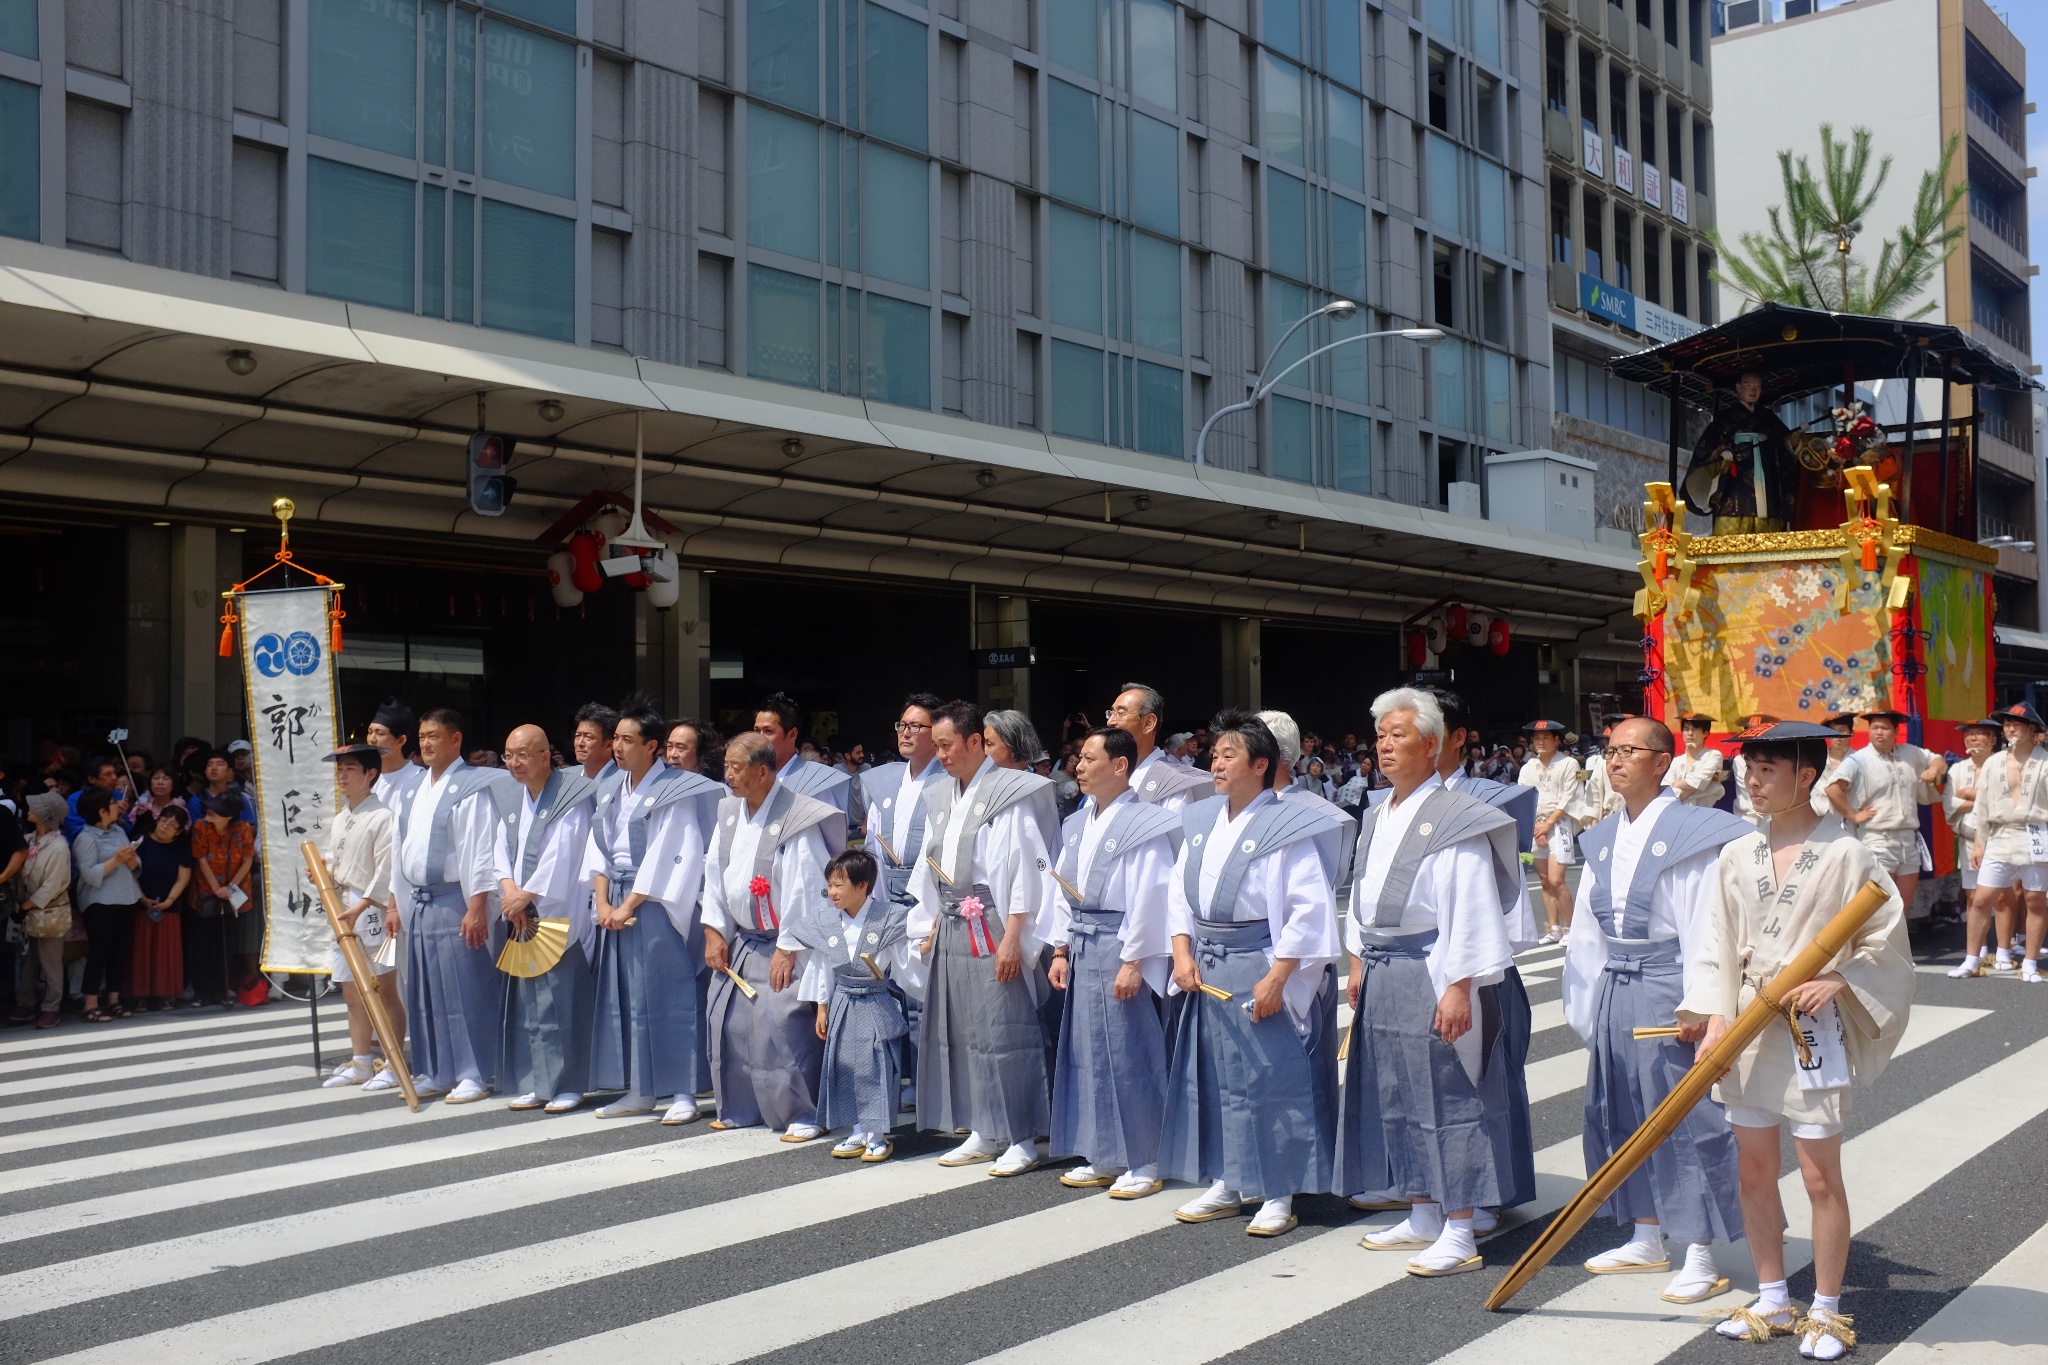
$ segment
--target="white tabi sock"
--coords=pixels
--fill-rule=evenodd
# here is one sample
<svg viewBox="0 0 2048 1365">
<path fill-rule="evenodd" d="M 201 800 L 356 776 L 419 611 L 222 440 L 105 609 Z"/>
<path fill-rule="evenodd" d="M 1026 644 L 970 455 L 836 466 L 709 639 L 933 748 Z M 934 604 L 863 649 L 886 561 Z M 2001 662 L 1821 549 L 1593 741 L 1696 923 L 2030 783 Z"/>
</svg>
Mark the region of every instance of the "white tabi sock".
<svg viewBox="0 0 2048 1365">
<path fill-rule="evenodd" d="M 1824 1331 L 1806 1333 L 1801 1342 L 1801 1354 L 1817 1360 L 1830 1361 L 1840 1359 L 1848 1349 L 1840 1337 Z M 1816 1322 L 1825 1314 L 1830 1319 L 1840 1318 L 1840 1295 L 1828 1296 L 1815 1294 L 1808 1320 Z"/>
<path fill-rule="evenodd" d="M 1128 1188 L 1145 1188 L 1158 1179 L 1156 1164 L 1147 1164 L 1120 1174 L 1115 1182 L 1115 1187 Z"/>
<path fill-rule="evenodd" d="M 1447 1220 L 1440 1235 L 1429 1249 L 1412 1258 L 1410 1263 L 1433 1269 L 1450 1269 L 1477 1255 L 1476 1242 L 1471 1217 Z"/>
<path fill-rule="evenodd" d="M 1417 1242 L 1434 1243 L 1442 1235 L 1444 1224 L 1442 1206 L 1434 1203 L 1416 1203 L 1403 1221 L 1379 1232 L 1367 1234 L 1366 1241 L 1394 1246 Z"/>
<path fill-rule="evenodd" d="M 1212 1212 L 1221 1209 L 1238 1209 L 1241 1205 L 1241 1197 L 1239 1192 L 1228 1188 L 1224 1181 L 1218 1180 L 1200 1196 L 1181 1206 L 1179 1211 L 1194 1215 Z"/>
<path fill-rule="evenodd" d="M 1687 1249 L 1683 1267 L 1666 1286 L 1664 1293 L 1667 1298 L 1680 1301 L 1710 1291 L 1721 1279 L 1711 1246 L 1700 1244 L 1690 1244 Z"/>
<path fill-rule="evenodd" d="M 1978 954 L 1970 954 L 1965 956 L 1961 963 L 1947 974 L 1954 979 L 1962 979 L 1974 975 L 1978 969 L 1981 959 Z"/>
<path fill-rule="evenodd" d="M 1032 1142 L 1019 1142 L 1010 1146 L 999 1159 L 1003 1165 L 1030 1165 L 1037 1160 L 1036 1144 Z"/>
</svg>

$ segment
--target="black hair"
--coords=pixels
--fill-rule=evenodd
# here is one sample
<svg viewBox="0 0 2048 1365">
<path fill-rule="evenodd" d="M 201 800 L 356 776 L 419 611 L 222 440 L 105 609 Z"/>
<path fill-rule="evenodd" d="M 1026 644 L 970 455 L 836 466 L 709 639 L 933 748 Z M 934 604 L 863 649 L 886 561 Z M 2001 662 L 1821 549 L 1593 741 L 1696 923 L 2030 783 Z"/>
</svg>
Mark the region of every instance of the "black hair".
<svg viewBox="0 0 2048 1365">
<path fill-rule="evenodd" d="M 984 725 L 984 713 L 977 704 L 957 699 L 942 704 L 931 713 L 934 725 L 942 721 L 949 722 L 961 737 L 980 736 Z"/>
<path fill-rule="evenodd" d="M 614 728 L 615 734 L 617 725 L 629 721 L 634 723 L 642 740 L 658 747 L 666 742 L 667 728 L 659 711 L 651 697 L 643 693 L 634 693 L 623 699 L 617 710 Z"/>
<path fill-rule="evenodd" d="M 464 718 L 460 712 L 450 707 L 437 707 L 429 710 L 419 717 L 419 724 L 434 723 L 450 733 L 467 736 Z"/>
<path fill-rule="evenodd" d="M 906 697 L 899 708 L 898 714 L 913 707 L 925 710 L 928 715 L 934 715 L 944 704 L 943 699 L 931 692 L 913 692 Z"/>
<path fill-rule="evenodd" d="M 1104 726 L 1092 729 L 1084 736 L 1084 740 L 1092 738 L 1101 740 L 1108 758 L 1112 760 L 1123 759 L 1127 764 L 1126 779 L 1133 774 L 1138 761 L 1136 739 L 1121 728 Z"/>
<path fill-rule="evenodd" d="M 874 856 L 861 849 L 849 848 L 832 857 L 825 866 L 824 873 L 827 879 L 835 872 L 842 873 L 852 884 L 872 890 L 878 879 L 878 866 Z"/>
<path fill-rule="evenodd" d="M 770 713 L 776 717 L 778 728 L 801 735 L 807 730 L 806 718 L 800 705 L 785 693 L 778 691 L 763 699 L 755 708 L 755 714 Z"/>
<path fill-rule="evenodd" d="M 596 725 L 606 739 L 610 738 L 615 730 L 619 715 L 618 711 L 602 703 L 593 701 L 586 703 L 577 709 L 573 718 L 574 724 L 579 725 L 588 722 Z"/>
<path fill-rule="evenodd" d="M 689 727 L 695 735 L 700 772 L 715 773 L 722 767 L 725 738 L 712 726 L 703 720 L 686 716 L 669 721 L 663 735 L 663 745 L 676 728 Z"/>
<path fill-rule="evenodd" d="M 1234 733 L 1245 746 L 1251 762 L 1263 760 L 1267 763 L 1266 775 L 1269 779 L 1280 764 L 1280 751 L 1278 741 L 1263 720 L 1254 712 L 1240 708 L 1226 708 L 1216 713 L 1210 723 L 1215 740 Z"/>
<path fill-rule="evenodd" d="M 95 778 L 111 767 L 118 774 L 126 771 L 115 755 L 105 754 L 94 757 L 85 763 L 84 770 L 89 778 Z"/>
<path fill-rule="evenodd" d="M 100 788 L 87 788 L 79 797 L 77 805 L 78 816 L 88 828 L 97 825 L 100 815 L 111 807 L 114 801 L 114 796 L 110 791 Z"/>
<path fill-rule="evenodd" d="M 1796 770 L 1810 768 L 1815 772 L 1815 783 L 1825 769 L 1827 757 L 1826 741 L 1814 738 L 1805 739 L 1770 741 L 1752 741 L 1742 745 L 1741 752 L 1745 760 L 1786 761 L 1792 763 Z"/>
<path fill-rule="evenodd" d="M 365 773 L 373 775 L 380 773 L 382 765 L 382 752 L 362 753 L 352 753 L 339 754 L 336 759 L 337 764 L 353 764 L 360 767 Z"/>
</svg>

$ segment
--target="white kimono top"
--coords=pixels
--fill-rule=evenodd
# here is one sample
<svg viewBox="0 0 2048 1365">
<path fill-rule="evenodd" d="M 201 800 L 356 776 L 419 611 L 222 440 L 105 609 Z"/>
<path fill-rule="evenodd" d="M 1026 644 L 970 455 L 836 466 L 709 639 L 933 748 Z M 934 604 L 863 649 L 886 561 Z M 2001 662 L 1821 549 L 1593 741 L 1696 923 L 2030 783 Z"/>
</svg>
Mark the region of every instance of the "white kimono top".
<svg viewBox="0 0 2048 1365">
<path fill-rule="evenodd" d="M 1976 780 L 1977 838 L 1985 844 L 1985 858 L 2020 866 L 2035 862 L 2028 825 L 2048 825 L 2048 747 L 2036 744 L 2021 766 L 2018 800 L 2012 795 L 2012 770 L 2016 757 L 2014 749 L 2002 749 L 1987 758 Z"/>
<path fill-rule="evenodd" d="M 1917 832 L 1919 828 L 1918 806 L 1933 803 L 1935 791 L 1919 777 L 1933 760 L 1926 750 L 1916 745 L 1898 744 L 1890 755 L 1881 754 L 1873 744 L 1852 752 L 1836 772 L 1830 785 L 1847 782 L 1846 800 L 1852 812 L 1874 805 L 1877 813 L 1860 828 L 1873 832 Z"/>
<path fill-rule="evenodd" d="M 1717 806 L 1726 789 L 1723 780 L 1725 768 L 1723 756 L 1716 748 L 1705 745 L 1697 756 L 1682 750 L 1674 758 L 1667 772 L 1665 784 L 1674 791 L 1682 784 L 1694 788 L 1691 793 L 1680 798 L 1685 804 L 1707 807 Z"/>
<path fill-rule="evenodd" d="M 534 896 L 532 912 L 541 919 L 569 919 L 572 938 L 583 939 L 591 919 L 591 874 L 586 872 L 592 802 L 586 799 L 575 810 L 555 819 L 549 827 L 532 874 L 522 879 L 523 852 L 537 807 L 533 794 L 522 787 L 516 837 L 509 836 L 501 821 L 495 847 L 494 863 L 497 877 Z"/>
<path fill-rule="evenodd" d="M 1161 834 L 1121 854 L 1103 883 L 1099 908 L 1124 914 L 1118 930 L 1121 960 L 1140 963 L 1146 981 L 1156 994 L 1166 995 L 1171 975 L 1171 938 L 1168 928 L 1169 886 L 1176 858 L 1171 834 Z M 1094 797 L 1085 797 L 1080 811 L 1086 816 L 1077 853 L 1075 888 L 1085 892 L 1097 852 L 1111 822 L 1112 813 L 1125 804 L 1137 804 L 1137 795 L 1128 789 L 1099 812 Z M 1054 947 L 1068 944 L 1073 905 L 1064 891 L 1057 892 L 1042 938 Z"/>
<path fill-rule="evenodd" d="M 637 785 L 623 784 L 618 799 L 597 808 L 598 814 L 590 821 L 581 873 L 587 883 L 600 874 L 608 878 L 608 900 L 616 907 L 634 893 L 662 906 L 676 932 L 688 936 L 698 901 L 704 862 L 704 838 L 694 801 L 683 800 L 658 808 L 646 820 L 644 852 L 631 886 L 613 885 L 615 866 L 632 861 L 629 816 L 635 797 L 642 797 L 668 769 L 658 758 Z"/>
<path fill-rule="evenodd" d="M 413 888 L 444 882 L 458 882 L 465 899 L 481 894 L 494 897 L 498 889 L 495 858 L 498 818 L 497 809 L 488 793 L 476 792 L 454 813 L 443 866 L 432 870 L 426 867 L 432 829 L 451 778 L 469 766 L 459 758 L 437 779 L 424 768 L 397 843 L 392 872 L 392 893 L 402 915 L 411 908 Z"/>
</svg>

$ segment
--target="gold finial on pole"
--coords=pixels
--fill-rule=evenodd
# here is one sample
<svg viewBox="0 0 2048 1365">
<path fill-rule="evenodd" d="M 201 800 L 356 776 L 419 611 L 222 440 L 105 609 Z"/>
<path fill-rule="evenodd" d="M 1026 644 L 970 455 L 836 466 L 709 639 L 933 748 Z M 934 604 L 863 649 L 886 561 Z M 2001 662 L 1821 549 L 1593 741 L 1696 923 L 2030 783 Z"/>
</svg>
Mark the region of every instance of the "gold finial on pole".
<svg viewBox="0 0 2048 1365">
<path fill-rule="evenodd" d="M 295 502 L 287 497 L 274 498 L 271 508 L 273 514 L 280 522 L 280 552 L 289 551 L 289 523 L 296 510 Z"/>
</svg>

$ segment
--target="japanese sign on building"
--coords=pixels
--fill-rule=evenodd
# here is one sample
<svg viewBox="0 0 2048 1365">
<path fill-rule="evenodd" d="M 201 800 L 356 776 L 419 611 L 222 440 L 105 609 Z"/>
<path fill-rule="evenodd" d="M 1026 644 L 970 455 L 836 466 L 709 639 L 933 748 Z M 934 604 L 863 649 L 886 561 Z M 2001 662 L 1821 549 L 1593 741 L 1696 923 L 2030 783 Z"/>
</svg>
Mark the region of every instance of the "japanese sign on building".
<svg viewBox="0 0 2048 1365">
<path fill-rule="evenodd" d="M 292 973 L 327 971 L 335 938 L 306 872 L 299 845 L 309 839 L 324 847 L 337 796 L 335 769 L 328 757 L 337 746 L 339 726 L 329 631 L 329 588 L 249 592 L 241 596 L 242 652 L 254 754 L 257 843 L 266 918 L 263 970 Z"/>
</svg>

